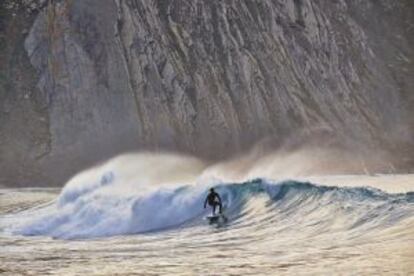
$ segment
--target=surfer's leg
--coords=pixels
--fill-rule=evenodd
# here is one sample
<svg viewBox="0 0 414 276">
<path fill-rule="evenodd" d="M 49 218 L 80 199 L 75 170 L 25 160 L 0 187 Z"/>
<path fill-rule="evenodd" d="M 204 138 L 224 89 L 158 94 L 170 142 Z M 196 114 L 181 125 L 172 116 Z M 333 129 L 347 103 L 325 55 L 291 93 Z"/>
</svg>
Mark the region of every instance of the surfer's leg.
<svg viewBox="0 0 414 276">
<path fill-rule="evenodd" d="M 212 210 L 213 213 L 213 217 L 215 214 L 216 204 L 214 204 L 212 205 L 213 211 Z"/>
</svg>

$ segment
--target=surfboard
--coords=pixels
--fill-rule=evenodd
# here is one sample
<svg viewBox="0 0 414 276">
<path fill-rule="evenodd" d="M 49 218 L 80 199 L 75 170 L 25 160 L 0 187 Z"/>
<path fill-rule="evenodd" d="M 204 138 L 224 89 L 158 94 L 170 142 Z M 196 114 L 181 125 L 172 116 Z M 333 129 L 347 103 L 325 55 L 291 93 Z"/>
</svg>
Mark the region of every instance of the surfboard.
<svg viewBox="0 0 414 276">
<path fill-rule="evenodd" d="M 211 223 L 217 222 L 219 220 L 220 216 L 221 215 L 210 215 L 205 218 Z"/>
<path fill-rule="evenodd" d="M 206 218 L 209 222 L 210 224 L 214 223 L 225 222 L 227 221 L 227 218 L 222 214 L 218 214 L 220 215 L 210 215 L 206 216 Z"/>
</svg>

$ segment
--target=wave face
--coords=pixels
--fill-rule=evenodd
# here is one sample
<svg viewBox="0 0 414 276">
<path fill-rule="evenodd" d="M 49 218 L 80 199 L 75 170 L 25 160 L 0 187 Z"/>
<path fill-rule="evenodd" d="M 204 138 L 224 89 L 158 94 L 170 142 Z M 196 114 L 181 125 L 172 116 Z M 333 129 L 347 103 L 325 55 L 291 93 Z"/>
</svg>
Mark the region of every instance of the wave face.
<svg viewBox="0 0 414 276">
<path fill-rule="evenodd" d="M 106 236 L 123 235 L 171 229 L 195 227 L 207 224 L 203 219 L 209 210 L 203 210 L 203 201 L 211 184 L 205 185 L 165 186 L 167 187 L 147 186 L 124 187 L 113 172 L 106 172 L 97 178 L 95 182 L 83 183 L 75 182 L 67 185 L 56 200 L 44 206 L 17 214 L 10 217 L 10 231 L 16 234 L 49 236 L 62 239 L 86 239 Z M 214 183 L 223 200 L 226 214 L 229 218 L 228 227 L 249 227 L 249 225 L 259 225 L 264 229 L 270 229 L 280 234 L 286 234 L 301 230 L 310 235 L 316 235 L 328 231 L 343 231 L 349 235 L 359 235 L 376 230 L 382 230 L 397 225 L 402 221 L 413 216 L 414 210 L 414 193 L 389 194 L 373 188 L 346 188 L 319 186 L 309 183 L 295 181 L 273 182 L 262 178 L 240 183 Z"/>
</svg>

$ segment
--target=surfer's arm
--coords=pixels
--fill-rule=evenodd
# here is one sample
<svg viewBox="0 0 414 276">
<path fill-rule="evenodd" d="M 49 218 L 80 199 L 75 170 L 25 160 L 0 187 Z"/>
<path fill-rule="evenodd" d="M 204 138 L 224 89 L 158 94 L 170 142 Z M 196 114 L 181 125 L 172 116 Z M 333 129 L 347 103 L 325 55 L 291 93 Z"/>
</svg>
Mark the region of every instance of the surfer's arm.
<svg viewBox="0 0 414 276">
<path fill-rule="evenodd" d="M 205 199 L 204 206 L 204 208 L 206 208 L 208 197 Z"/>
<path fill-rule="evenodd" d="M 218 197 L 219 203 L 223 203 L 222 202 L 221 198 L 218 193 L 216 195 L 217 199 Z"/>
</svg>

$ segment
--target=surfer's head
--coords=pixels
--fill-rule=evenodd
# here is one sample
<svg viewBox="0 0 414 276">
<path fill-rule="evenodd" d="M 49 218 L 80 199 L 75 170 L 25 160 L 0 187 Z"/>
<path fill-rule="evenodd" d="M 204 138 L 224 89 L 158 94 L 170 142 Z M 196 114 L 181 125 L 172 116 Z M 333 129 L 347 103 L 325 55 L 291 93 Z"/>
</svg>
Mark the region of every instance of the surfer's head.
<svg viewBox="0 0 414 276">
<path fill-rule="evenodd" d="M 214 192 L 214 188 L 210 188 L 210 192 Z"/>
</svg>

